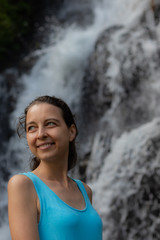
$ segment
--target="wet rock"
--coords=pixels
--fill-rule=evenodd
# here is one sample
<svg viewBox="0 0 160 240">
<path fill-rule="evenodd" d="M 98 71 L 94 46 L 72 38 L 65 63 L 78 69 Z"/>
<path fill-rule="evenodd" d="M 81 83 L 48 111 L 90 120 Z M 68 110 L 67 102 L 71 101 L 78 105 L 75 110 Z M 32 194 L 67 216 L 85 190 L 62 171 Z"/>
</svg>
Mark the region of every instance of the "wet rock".
<svg viewBox="0 0 160 240">
<path fill-rule="evenodd" d="M 157 26 L 160 22 L 160 2 L 157 0 L 151 0 L 151 7 L 153 11 L 155 22 L 155 23 Z"/>
<path fill-rule="evenodd" d="M 18 95 L 19 95 L 22 89 L 22 86 L 17 79 L 19 76 L 18 71 L 14 69 L 7 69 L 0 77 L 0 93 L 1 91 L 0 98 L 1 105 L 0 112 L 0 127 L 1 125 L 0 132 L 0 139 L 3 139 L 0 146 L 0 174 L 0 178 L 1 182 L 2 182 L 6 181 L 10 173 L 10 172 L 7 166 L 7 160 L 5 156 L 7 152 L 8 148 L 8 144 L 10 139 L 13 134 L 13 131 L 11 127 L 11 121 L 10 117 L 13 110 L 14 110 Z"/>
<path fill-rule="evenodd" d="M 97 42 L 94 51 L 90 57 L 88 66 L 83 81 L 83 89 L 81 105 L 81 109 L 87 129 L 89 133 L 96 132 L 90 129 L 92 123 L 98 123 L 98 120 L 103 118 L 103 122 L 105 121 L 109 129 L 112 129 L 113 133 L 118 136 L 125 130 L 130 130 L 152 119 L 153 115 L 157 115 L 157 109 L 155 112 L 152 107 L 154 102 L 156 101 L 158 106 L 160 104 L 159 95 L 154 85 L 160 76 L 158 68 L 160 62 L 159 47 L 159 37 L 153 29 L 147 28 L 134 27 L 130 29 L 126 29 L 122 26 L 114 26 L 104 31 Z M 95 130 L 99 129 L 98 124 L 97 124 Z M 88 121 L 90 124 L 86 125 Z"/>
<path fill-rule="evenodd" d="M 95 200 L 97 209 L 101 209 L 104 222 L 104 239 L 113 240 L 125 239 L 140 240 L 144 239 L 149 240 L 154 239 L 158 240 L 160 236 L 159 230 L 160 202 L 159 186 L 160 178 L 160 147 L 159 149 L 160 141 L 160 119 L 156 119 L 128 133 L 124 133 L 112 146 L 112 152 L 105 158 L 101 174 L 97 180 L 93 184 L 93 188 L 95 192 L 96 198 Z M 99 197 L 101 201 L 98 200 Z"/>
</svg>

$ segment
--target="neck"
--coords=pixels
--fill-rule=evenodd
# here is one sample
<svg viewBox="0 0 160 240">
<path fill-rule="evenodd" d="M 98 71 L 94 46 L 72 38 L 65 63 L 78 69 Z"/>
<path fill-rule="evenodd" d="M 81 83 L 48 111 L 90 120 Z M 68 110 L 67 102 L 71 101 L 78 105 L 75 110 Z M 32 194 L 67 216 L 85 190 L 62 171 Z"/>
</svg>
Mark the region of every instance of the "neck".
<svg viewBox="0 0 160 240">
<path fill-rule="evenodd" d="M 66 164 L 60 165 L 62 164 L 56 164 L 56 165 L 51 163 L 47 163 L 43 161 L 41 161 L 40 165 L 32 172 L 34 173 L 41 178 L 42 178 L 48 181 L 52 181 L 65 182 L 63 183 L 68 182 L 68 178 L 67 176 L 68 170 L 67 172 L 68 167 L 68 163 Z"/>
</svg>

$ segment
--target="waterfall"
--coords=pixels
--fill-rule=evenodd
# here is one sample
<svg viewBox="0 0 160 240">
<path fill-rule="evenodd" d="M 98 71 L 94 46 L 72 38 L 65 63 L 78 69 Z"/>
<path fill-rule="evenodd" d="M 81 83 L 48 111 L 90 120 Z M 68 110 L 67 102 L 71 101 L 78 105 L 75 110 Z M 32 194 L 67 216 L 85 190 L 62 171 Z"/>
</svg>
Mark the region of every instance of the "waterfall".
<svg viewBox="0 0 160 240">
<path fill-rule="evenodd" d="M 156 106 L 159 102 L 159 94 L 157 90 L 159 86 L 158 79 L 160 75 L 157 66 L 160 57 L 156 54 L 160 37 L 159 30 L 159 25 L 155 26 L 153 13 L 151 9 L 150 0 L 111 0 L 103 0 L 99 1 L 84 1 L 80 3 L 76 1 L 71 2 L 65 1 L 64 8 L 60 11 L 56 30 L 51 24 L 49 33 L 45 38 L 45 44 L 42 44 L 41 49 L 34 51 L 23 59 L 24 63 L 35 62 L 29 72 L 25 72 L 16 80 L 22 88 L 11 92 L 16 100 L 9 118 L 13 133 L 7 146 L 7 151 L 4 155 L 11 175 L 28 169 L 28 159 L 30 154 L 27 150 L 25 140 L 20 142 L 14 133 L 16 126 L 16 119 L 33 99 L 41 95 L 54 95 L 65 100 L 76 114 L 82 131 L 80 157 L 80 169 L 93 189 L 94 197 L 94 205 L 98 210 L 104 223 L 104 240 L 132 239 L 141 240 L 152 240 L 153 232 L 158 225 L 158 220 L 152 221 L 152 227 L 145 231 L 142 223 L 145 221 L 147 226 L 146 216 L 150 216 L 147 207 L 147 203 L 151 206 L 152 201 L 151 197 L 138 215 L 133 211 L 140 211 L 140 203 L 143 204 L 143 184 L 146 188 L 144 175 L 148 180 L 153 177 L 147 170 L 157 174 L 159 161 L 159 154 L 157 144 L 160 138 L 158 131 L 159 127 L 159 111 Z M 0 198 L 0 210 L 1 214 L 0 227 L 0 240 L 10 240 L 7 215 L 7 203 L 6 180 L 3 180 L 3 194 Z M 131 63 L 135 63 L 140 66 L 144 59 L 149 62 L 144 66 L 147 72 L 146 76 L 136 75 L 143 84 L 135 83 L 129 76 L 134 74 L 131 69 Z M 146 57 L 139 57 L 137 47 L 139 43 L 137 39 L 141 39 Z M 131 106 L 127 107 L 128 99 L 134 100 L 133 116 L 129 120 Z M 144 38 L 146 33 L 143 29 L 152 29 L 152 36 L 149 40 Z M 137 232 L 138 224 L 144 231 L 143 235 Z M 145 82 L 148 76 L 153 79 L 149 84 Z M 13 71 L 16 77 L 16 69 L 10 69 L 5 72 Z M 146 100 L 147 94 L 149 94 L 150 104 Z M 139 113 L 140 106 L 143 105 L 143 111 Z M 138 55 L 133 61 L 133 53 Z M 129 61 L 124 61 L 124 54 Z M 129 52 L 131 45 L 134 50 Z M 135 93 L 142 94 L 141 98 Z M 123 72 L 123 79 L 119 78 Z M 134 97 L 130 98 L 133 91 Z M 143 113 L 143 117 L 137 115 Z M 66 22 L 61 25 L 61 21 Z M 142 199 L 137 193 L 141 194 Z M 152 181 L 157 183 L 157 180 Z"/>
</svg>

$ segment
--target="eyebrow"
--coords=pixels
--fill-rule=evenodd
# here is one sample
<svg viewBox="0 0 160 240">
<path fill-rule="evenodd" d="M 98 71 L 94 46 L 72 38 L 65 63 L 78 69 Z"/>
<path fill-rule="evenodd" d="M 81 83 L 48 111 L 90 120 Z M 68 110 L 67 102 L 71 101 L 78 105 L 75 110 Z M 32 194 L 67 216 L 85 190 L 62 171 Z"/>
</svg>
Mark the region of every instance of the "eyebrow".
<svg viewBox="0 0 160 240">
<path fill-rule="evenodd" d="M 53 118 L 52 118 L 45 119 L 45 122 L 52 121 L 54 121 L 58 123 L 59 125 L 60 121 L 57 119 Z M 36 122 L 32 121 L 28 123 L 27 122 L 26 126 L 33 124 L 36 124 Z"/>
<path fill-rule="evenodd" d="M 59 123 L 61 122 L 57 119 L 53 118 L 49 118 L 45 120 L 45 122 L 50 121 L 54 121 L 58 123 Z"/>
</svg>

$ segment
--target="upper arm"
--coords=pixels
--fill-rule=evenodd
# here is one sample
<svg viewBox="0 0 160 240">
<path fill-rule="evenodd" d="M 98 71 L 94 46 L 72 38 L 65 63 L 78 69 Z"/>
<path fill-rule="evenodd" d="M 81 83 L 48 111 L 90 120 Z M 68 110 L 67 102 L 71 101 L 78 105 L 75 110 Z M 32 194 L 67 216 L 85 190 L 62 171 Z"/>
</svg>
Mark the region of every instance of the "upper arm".
<svg viewBox="0 0 160 240">
<path fill-rule="evenodd" d="M 83 184 L 86 190 L 91 203 L 92 203 L 92 191 L 90 187 L 85 183 L 83 181 Z"/>
<path fill-rule="evenodd" d="M 8 211 L 9 223 L 12 239 L 13 240 L 39 240 L 38 230 L 37 217 L 36 193 L 33 185 L 30 179 L 27 177 L 23 175 L 16 175 L 10 179 L 8 183 Z"/>
</svg>

